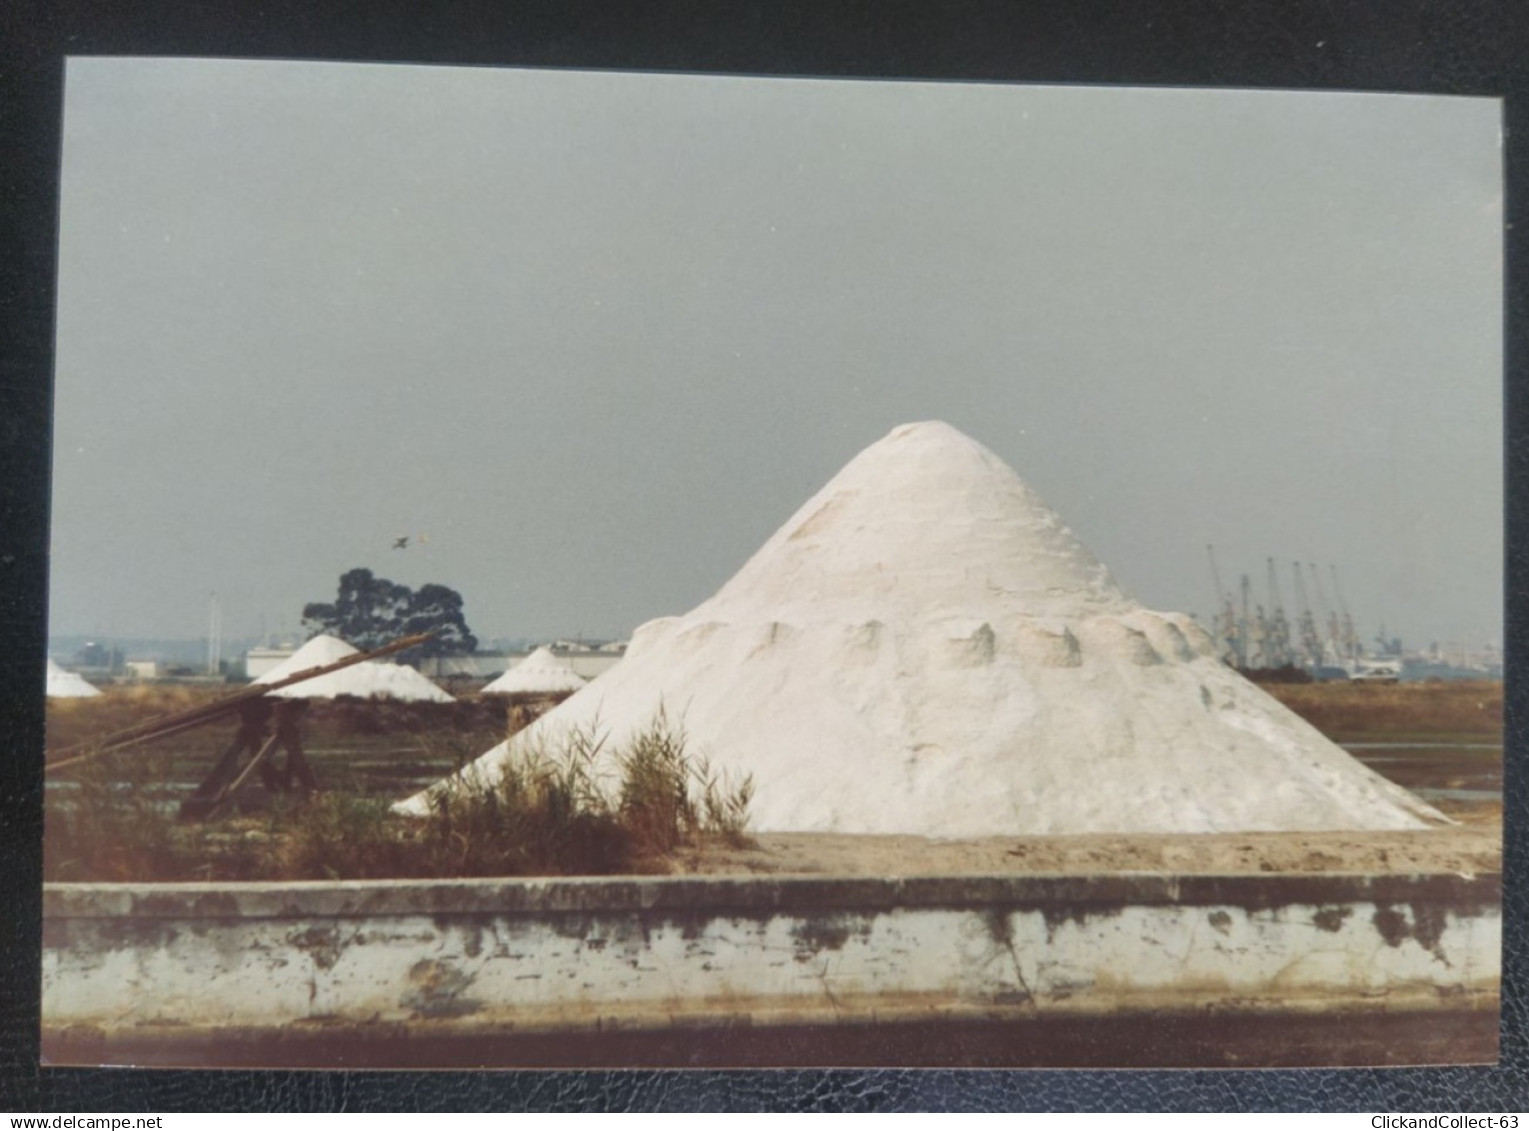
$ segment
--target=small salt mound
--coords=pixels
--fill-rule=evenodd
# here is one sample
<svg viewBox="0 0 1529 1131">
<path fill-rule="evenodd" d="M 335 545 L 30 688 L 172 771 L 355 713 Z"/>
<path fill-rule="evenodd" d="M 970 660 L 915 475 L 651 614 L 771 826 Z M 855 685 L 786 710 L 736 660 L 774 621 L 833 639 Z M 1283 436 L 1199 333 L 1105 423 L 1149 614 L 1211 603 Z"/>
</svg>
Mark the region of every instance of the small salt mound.
<svg viewBox="0 0 1529 1131">
<path fill-rule="evenodd" d="M 586 681 L 575 673 L 566 661 L 553 654 L 548 647 L 539 647 L 514 667 L 483 688 L 483 694 L 529 695 L 534 694 L 557 694 L 580 690 Z"/>
<path fill-rule="evenodd" d="M 662 710 L 683 723 L 692 750 L 709 758 L 714 769 L 755 778 L 754 829 L 963 837 L 998 835 L 1268 831 L 1419 828 L 1444 817 L 1371 771 L 1218 660 L 1208 636 L 1186 616 L 1147 611 L 1122 593 L 1102 566 L 1001 459 L 946 424 L 902 426 L 858 456 L 779 530 L 716 595 L 686 615 L 640 627 L 621 662 L 511 740 L 554 743 L 567 731 L 597 727 L 618 747 Z M 463 771 L 473 777 L 493 773 L 510 751 L 503 743 Z M 428 790 L 399 805 L 402 812 L 426 813 Z"/>
<path fill-rule="evenodd" d="M 78 674 L 65 670 L 53 661 L 50 656 L 47 661 L 46 696 L 50 698 L 79 698 L 99 696 L 101 692 Z"/>
<path fill-rule="evenodd" d="M 405 701 L 454 702 L 452 698 L 419 672 L 409 667 L 372 661 L 364 662 L 272 692 L 271 697 L 314 699 L 331 699 L 343 696 L 367 699 L 387 699 Z M 307 642 L 290 657 L 254 680 L 254 684 L 269 685 L 311 669 L 327 666 L 358 653 L 357 649 L 341 640 L 327 635 L 320 635 Z"/>
<path fill-rule="evenodd" d="M 279 682 L 303 671 L 330 665 L 348 657 L 358 654 L 358 650 L 344 641 L 330 635 L 318 635 L 306 642 L 289 657 L 252 681 L 253 684 L 266 685 Z"/>
</svg>

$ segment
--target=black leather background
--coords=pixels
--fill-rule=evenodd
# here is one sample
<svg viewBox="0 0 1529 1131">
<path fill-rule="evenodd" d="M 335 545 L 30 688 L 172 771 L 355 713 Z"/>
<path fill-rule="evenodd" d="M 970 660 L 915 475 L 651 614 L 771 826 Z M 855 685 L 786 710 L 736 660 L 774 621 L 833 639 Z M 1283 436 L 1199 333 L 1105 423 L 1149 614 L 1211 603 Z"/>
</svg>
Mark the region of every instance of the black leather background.
<svg viewBox="0 0 1529 1131">
<path fill-rule="evenodd" d="M 0 1109 L 57 1113 L 200 1110 L 1105 1109 L 1306 1109 L 1394 1111 L 1517 1110 L 1529 1103 L 1526 1047 L 1525 823 L 1529 786 L 1515 762 L 1525 749 L 1524 661 L 1526 448 L 1522 365 L 1525 345 L 1524 202 L 1526 112 L 1524 20 L 1512 6 L 1475 0 L 1278 0 L 1265 4 L 1200 0 L 895 3 L 765 2 L 536 2 L 336 5 L 306 0 L 139 5 L 75 0 L 11 0 L 0 6 L 0 515 L 0 833 L 3 838 L 0 991 Z M 1509 736 L 1506 960 L 1502 1067 L 1403 1070 L 1171 1072 L 874 1071 L 507 1073 L 345 1073 L 40 1070 L 37 1066 L 41 706 L 44 627 L 55 202 L 63 56 L 68 53 L 237 55 L 802 74 L 1301 88 L 1344 88 L 1504 96 L 1509 127 L 1509 381 Z"/>
</svg>

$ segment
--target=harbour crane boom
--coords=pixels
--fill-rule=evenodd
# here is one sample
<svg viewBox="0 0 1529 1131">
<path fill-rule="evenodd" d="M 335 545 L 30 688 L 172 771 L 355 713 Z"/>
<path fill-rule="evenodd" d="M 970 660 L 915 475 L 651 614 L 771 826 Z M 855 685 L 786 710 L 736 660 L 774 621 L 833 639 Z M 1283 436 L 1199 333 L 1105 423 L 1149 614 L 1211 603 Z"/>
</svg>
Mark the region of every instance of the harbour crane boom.
<svg viewBox="0 0 1529 1131">
<path fill-rule="evenodd" d="M 1327 640 L 1322 644 L 1324 655 L 1330 654 L 1334 660 L 1340 660 L 1338 623 L 1336 614 L 1329 608 L 1319 573 L 1315 563 L 1308 563 L 1317 603 L 1320 622 L 1327 630 Z"/>
<path fill-rule="evenodd" d="M 1362 651 L 1354 624 L 1344 599 L 1336 565 L 1330 564 L 1331 575 L 1336 599 L 1341 616 L 1341 633 L 1342 655 L 1348 661 L 1355 662 L 1359 660 Z"/>
<path fill-rule="evenodd" d="M 1230 593 L 1223 587 L 1215 555 L 1213 544 L 1206 544 L 1219 609 L 1215 622 L 1213 634 L 1217 639 L 1222 651 L 1221 657 L 1224 662 L 1236 665 L 1239 661 L 1236 617 Z"/>
<path fill-rule="evenodd" d="M 1279 667 L 1291 663 L 1290 628 L 1283 606 L 1282 597 L 1279 590 L 1274 557 L 1266 558 L 1269 602 L 1270 611 L 1268 629 L 1267 649 L 1269 657 L 1269 667 Z"/>
<path fill-rule="evenodd" d="M 1299 616 L 1298 625 L 1300 646 L 1308 664 L 1312 666 L 1320 665 L 1322 658 L 1322 646 L 1305 590 L 1300 561 L 1292 561 L 1292 571 Z"/>
</svg>

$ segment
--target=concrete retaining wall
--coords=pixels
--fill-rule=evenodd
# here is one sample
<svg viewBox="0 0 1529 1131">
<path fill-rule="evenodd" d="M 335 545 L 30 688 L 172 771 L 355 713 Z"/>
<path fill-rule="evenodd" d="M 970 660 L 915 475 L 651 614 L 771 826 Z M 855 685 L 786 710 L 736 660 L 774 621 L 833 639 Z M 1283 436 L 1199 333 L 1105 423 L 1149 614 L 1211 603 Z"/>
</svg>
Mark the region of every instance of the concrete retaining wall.
<svg viewBox="0 0 1529 1131">
<path fill-rule="evenodd" d="M 43 1014 L 45 1037 L 69 1030 L 277 1031 L 307 1024 L 430 1024 L 518 1032 L 707 1023 L 790 1023 L 967 1015 L 1080 1016 L 1161 1010 L 1324 1011 L 1353 1009 L 1448 1010 L 1495 1005 L 1500 969 L 1500 878 L 1496 876 L 1183 876 L 941 876 L 915 879 L 663 878 L 249 885 L 50 885 L 45 891 Z"/>
</svg>

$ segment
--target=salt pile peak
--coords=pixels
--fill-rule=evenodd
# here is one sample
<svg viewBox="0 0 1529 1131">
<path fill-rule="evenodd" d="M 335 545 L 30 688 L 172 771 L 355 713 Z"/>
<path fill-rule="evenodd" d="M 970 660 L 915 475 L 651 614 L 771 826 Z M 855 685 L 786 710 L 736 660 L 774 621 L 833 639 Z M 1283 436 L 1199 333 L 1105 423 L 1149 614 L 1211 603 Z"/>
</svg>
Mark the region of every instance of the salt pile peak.
<svg viewBox="0 0 1529 1131">
<path fill-rule="evenodd" d="M 945 423 L 903 425 L 856 457 L 776 533 L 716 595 L 687 614 L 642 625 L 619 663 L 510 741 L 556 745 L 560 733 L 598 727 L 616 747 L 663 711 L 682 721 L 690 747 L 723 773 L 755 777 L 754 830 L 956 836 L 1418 828 L 1445 818 L 1369 770 L 1221 662 L 1208 636 L 1188 616 L 1150 612 L 1126 596 L 1051 510 L 993 453 Z M 512 747 L 502 743 L 463 772 L 482 779 L 504 763 Z M 428 790 L 399 805 L 403 812 L 427 812 Z"/>
<path fill-rule="evenodd" d="M 691 615 L 731 619 L 820 620 L 824 615 L 875 616 L 895 609 L 922 618 L 1002 603 L 1038 616 L 1123 611 L 1131 606 L 1104 568 L 1030 488 L 992 452 L 943 421 L 903 425 L 853 459 L 779 529 L 723 588 Z"/>
<path fill-rule="evenodd" d="M 303 671 L 326 666 L 358 654 L 358 649 L 339 638 L 327 635 L 318 635 L 307 641 L 290 656 L 251 681 L 255 684 L 264 685 L 278 682 Z"/>
<path fill-rule="evenodd" d="M 583 687 L 586 681 L 574 672 L 568 663 L 554 654 L 548 647 L 543 646 L 534 650 L 519 663 L 482 689 L 484 694 L 554 694 L 575 691 Z"/>
<path fill-rule="evenodd" d="M 346 668 L 271 692 L 271 697 L 315 699 L 330 699 L 345 696 L 367 699 L 390 699 L 404 701 L 453 702 L 450 696 L 413 668 L 373 661 L 364 661 Z M 321 634 L 308 641 L 291 656 L 254 680 L 254 684 L 272 684 L 304 671 L 329 665 L 358 654 L 358 649 L 335 637 Z"/>
</svg>

